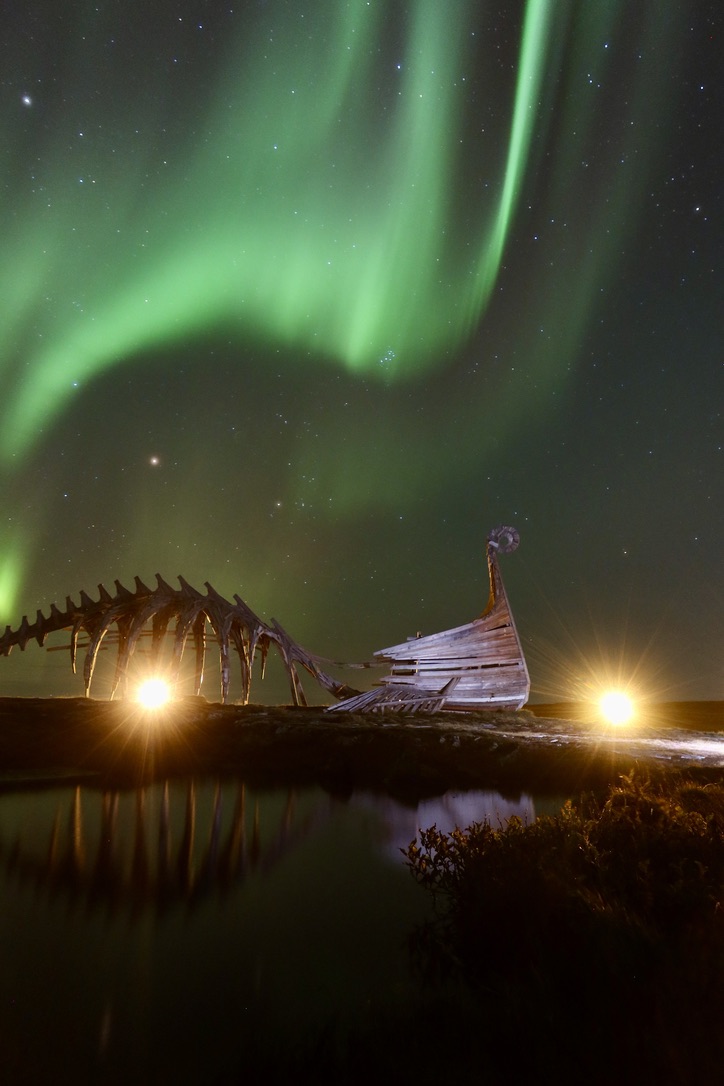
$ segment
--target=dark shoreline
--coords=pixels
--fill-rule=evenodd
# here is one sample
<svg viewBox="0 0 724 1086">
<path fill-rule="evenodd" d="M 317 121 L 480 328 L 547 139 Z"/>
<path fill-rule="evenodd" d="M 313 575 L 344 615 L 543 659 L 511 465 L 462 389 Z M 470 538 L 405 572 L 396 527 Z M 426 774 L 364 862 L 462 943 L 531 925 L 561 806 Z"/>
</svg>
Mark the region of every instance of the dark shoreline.
<svg viewBox="0 0 724 1086">
<path fill-rule="evenodd" d="M 724 769 L 692 757 L 655 755 L 634 737 L 646 737 L 652 726 L 643 724 L 633 734 L 556 715 L 562 706 L 534 706 L 518 712 L 440 713 L 429 716 L 326 714 L 322 707 L 228 706 L 188 697 L 155 714 L 146 713 L 134 703 L 75 698 L 0 698 L 0 789 L 37 786 L 44 783 L 81 781 L 99 787 L 133 787 L 164 778 L 186 776 L 240 776 L 260 787 L 283 785 L 318 785 L 341 796 L 359 788 L 382 791 L 411 802 L 452 789 L 491 788 L 513 796 L 526 791 L 548 796 L 601 790 L 633 770 L 656 779 L 681 770 L 699 780 L 722 780 Z M 712 735 L 714 721 L 721 721 L 721 702 L 662 706 L 657 734 L 675 722 L 671 735 L 686 734 L 697 728 Z"/>
</svg>

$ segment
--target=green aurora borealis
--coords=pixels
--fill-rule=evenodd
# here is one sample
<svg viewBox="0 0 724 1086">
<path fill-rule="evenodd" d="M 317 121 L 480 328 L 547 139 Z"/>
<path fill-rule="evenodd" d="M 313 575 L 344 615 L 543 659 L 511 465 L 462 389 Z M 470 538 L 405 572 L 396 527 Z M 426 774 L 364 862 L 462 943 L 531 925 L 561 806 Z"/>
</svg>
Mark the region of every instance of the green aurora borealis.
<svg viewBox="0 0 724 1086">
<path fill-rule="evenodd" d="M 551 560 L 584 531 L 589 569 L 608 563 L 626 533 L 650 545 L 647 503 L 661 486 L 674 494 L 670 465 L 653 484 L 638 463 L 653 431 L 639 379 L 680 404 L 678 379 L 661 379 L 642 326 L 638 282 L 648 297 L 659 258 L 645 253 L 661 224 L 649 218 L 669 167 L 673 114 L 689 106 L 690 72 L 707 38 L 686 4 L 528 0 L 527 4 L 338 2 L 243 4 L 236 10 L 211 3 L 163 3 L 129 17 L 118 4 L 70 2 L 60 15 L 50 3 L 31 3 L 4 40 L 0 369 L 3 385 L 0 457 L 6 513 L 0 534 L 0 612 L 5 622 L 100 580 L 180 573 L 241 594 L 263 614 L 267 607 L 313 649 L 364 656 L 420 621 L 444 625 L 470 617 L 470 579 L 488 522 L 518 522 L 535 591 L 543 591 Z M 702 460 L 686 500 L 712 487 Z M 433 592 L 407 594 L 408 580 L 440 580 Z M 547 626 L 538 602 L 530 601 L 532 631 Z M 671 514 L 663 512 L 658 534 L 672 531 Z"/>
<path fill-rule="evenodd" d="M 104 192 L 115 148 L 69 159 L 65 147 L 40 167 L 62 191 L 37 214 L 29 207 L 5 254 L 3 341 L 21 351 L 30 324 L 39 340 L 3 412 L 3 459 L 26 451 L 41 427 L 89 378 L 139 351 L 183 340 L 218 326 L 315 354 L 352 371 L 395 378 L 415 376 L 465 339 L 477 322 L 494 285 L 524 173 L 551 35 L 557 29 L 549 0 L 531 0 L 526 14 L 515 94 L 511 96 L 509 133 L 487 158 L 490 183 L 463 235 L 453 207 L 454 180 L 466 150 L 463 127 L 465 67 L 471 64 L 469 23 L 476 4 L 456 3 L 453 23 L 444 5 L 421 2 L 411 7 L 406 37 L 382 101 L 370 70 L 375 45 L 384 33 L 384 5 L 327 1 L 313 9 L 308 36 L 300 46 L 298 26 L 290 20 L 271 41 L 245 41 L 229 51 L 216 87 L 209 89 L 208 135 L 162 171 L 140 208 L 135 193 L 140 179 L 132 169 Z M 150 97 L 163 98 L 163 88 L 153 85 Z M 52 318 L 46 316 L 48 296 L 54 297 Z"/>
</svg>

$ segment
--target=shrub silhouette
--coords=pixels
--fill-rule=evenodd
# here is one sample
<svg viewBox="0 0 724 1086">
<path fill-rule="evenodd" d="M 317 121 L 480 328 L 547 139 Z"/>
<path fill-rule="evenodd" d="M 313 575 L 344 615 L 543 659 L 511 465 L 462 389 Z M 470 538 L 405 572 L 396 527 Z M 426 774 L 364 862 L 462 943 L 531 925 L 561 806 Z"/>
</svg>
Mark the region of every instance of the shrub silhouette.
<svg viewBox="0 0 724 1086">
<path fill-rule="evenodd" d="M 655 1071 L 668 1082 L 696 1082 L 713 1073 L 724 1055 L 719 1018 L 724 994 L 724 787 L 681 780 L 665 786 L 626 776 L 601 800 L 584 796 L 577 804 L 567 803 L 559 815 L 526 824 L 515 818 L 499 829 L 482 822 L 445 835 L 432 826 L 404 851 L 414 878 L 434 896 L 436 918 L 415 933 L 413 949 L 424 978 L 464 980 L 484 1006 L 494 1006 L 495 1025 L 486 1036 L 490 1058 L 504 1050 L 506 1071 L 533 1072 L 546 1063 L 575 1075 L 585 1066 L 588 1082 L 620 1074 L 623 1060 L 630 1074 L 623 1081 L 650 1080 Z"/>
</svg>

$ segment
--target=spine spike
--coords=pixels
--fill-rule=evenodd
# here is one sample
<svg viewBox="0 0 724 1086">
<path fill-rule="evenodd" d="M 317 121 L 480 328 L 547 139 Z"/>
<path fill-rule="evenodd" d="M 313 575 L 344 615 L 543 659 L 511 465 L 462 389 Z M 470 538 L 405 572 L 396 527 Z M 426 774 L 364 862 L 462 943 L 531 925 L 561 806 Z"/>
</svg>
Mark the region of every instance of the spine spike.
<svg viewBox="0 0 724 1086">
<path fill-rule="evenodd" d="M 103 584 L 98 584 L 99 595 L 99 603 L 108 604 L 112 603 L 112 598 L 107 590 Z"/>
<path fill-rule="evenodd" d="M 227 606 L 231 606 L 217 591 L 209 582 L 204 582 L 207 592 L 209 598 L 217 602 L 223 603 Z"/>
<path fill-rule="evenodd" d="M 182 575 L 179 574 L 177 578 L 181 586 L 182 590 L 187 596 L 192 596 L 194 599 L 198 599 L 202 598 L 202 594 L 200 593 L 188 583 Z"/>
</svg>

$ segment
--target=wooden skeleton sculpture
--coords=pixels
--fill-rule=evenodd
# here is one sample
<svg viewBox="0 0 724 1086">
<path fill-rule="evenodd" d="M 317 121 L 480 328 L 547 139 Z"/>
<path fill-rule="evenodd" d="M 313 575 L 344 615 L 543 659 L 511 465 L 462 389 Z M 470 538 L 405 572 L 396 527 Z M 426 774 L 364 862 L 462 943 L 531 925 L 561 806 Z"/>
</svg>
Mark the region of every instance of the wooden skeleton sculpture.
<svg viewBox="0 0 724 1086">
<path fill-rule="evenodd" d="M 116 580 L 115 597 L 99 584 L 100 598 L 95 602 L 82 590 L 78 606 L 67 596 L 64 612 L 52 603 L 47 617 L 39 610 L 33 624 L 25 616 L 15 632 L 8 625 L 0 640 L 0 656 L 8 656 L 13 647 L 18 646 L 22 651 L 32 639 L 42 647 L 48 634 L 69 629 L 71 666 L 75 674 L 79 636 L 84 632 L 88 637 L 83 673 L 85 696 L 89 696 L 98 653 L 107 634 L 115 625 L 118 649 L 110 698 L 125 687 L 129 664 L 141 634 L 151 624 L 151 662 L 159 663 L 164 638 L 173 622 L 173 644 L 169 674 L 172 681 L 177 680 L 187 638 L 192 637 L 195 651 L 194 693 L 200 693 L 203 678 L 207 643 L 207 624 L 213 629 L 219 652 L 222 702 L 228 703 L 231 678 L 231 650 L 236 652 L 240 661 L 242 690 L 240 702 L 248 704 L 254 659 L 259 653 L 263 678 L 269 648 L 274 645 L 287 671 L 294 705 L 307 705 L 297 669 L 300 665 L 325 689 L 338 698 L 352 696 L 358 692 L 334 679 L 321 669 L 313 656 L 296 643 L 274 619 L 268 626 L 235 594 L 233 603 L 226 600 L 207 581 L 205 593 L 198 592 L 179 575 L 180 589 L 174 589 L 157 573 L 157 587 L 150 590 L 137 576 L 133 593 Z"/>
</svg>

